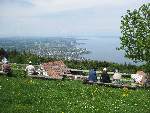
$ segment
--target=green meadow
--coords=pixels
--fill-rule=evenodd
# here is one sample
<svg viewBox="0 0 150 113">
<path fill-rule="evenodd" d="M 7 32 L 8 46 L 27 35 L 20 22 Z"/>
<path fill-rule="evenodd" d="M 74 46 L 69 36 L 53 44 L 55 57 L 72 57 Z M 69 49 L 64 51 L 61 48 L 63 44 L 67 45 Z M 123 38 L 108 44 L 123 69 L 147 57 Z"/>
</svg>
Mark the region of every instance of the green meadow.
<svg viewBox="0 0 150 113">
<path fill-rule="evenodd" d="M 83 84 L 82 81 L 68 80 L 47 80 L 33 79 L 26 77 L 8 77 L 0 75 L 0 113 L 141 113 L 150 113 L 150 89 L 129 90 L 126 88 L 121 89 L 117 88 L 112 88 L 103 86 Z"/>
</svg>

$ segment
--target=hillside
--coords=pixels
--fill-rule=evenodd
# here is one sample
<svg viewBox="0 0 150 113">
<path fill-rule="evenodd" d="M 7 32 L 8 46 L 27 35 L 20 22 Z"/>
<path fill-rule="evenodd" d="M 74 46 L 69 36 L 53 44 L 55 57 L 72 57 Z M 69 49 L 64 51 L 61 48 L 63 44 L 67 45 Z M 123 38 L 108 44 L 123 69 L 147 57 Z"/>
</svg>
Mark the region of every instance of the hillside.
<svg viewBox="0 0 150 113">
<path fill-rule="evenodd" d="M 23 78 L 6 77 L 0 76 L 0 113 L 70 113 L 125 113 L 138 113 L 140 112 L 145 113 L 149 113 L 150 109 L 150 90 L 136 90 L 120 89 L 110 88 L 102 86 L 92 85 L 86 85 L 81 83 L 83 82 L 79 81 L 65 80 L 64 81 L 58 80 L 40 80 L 28 78 Z"/>
</svg>

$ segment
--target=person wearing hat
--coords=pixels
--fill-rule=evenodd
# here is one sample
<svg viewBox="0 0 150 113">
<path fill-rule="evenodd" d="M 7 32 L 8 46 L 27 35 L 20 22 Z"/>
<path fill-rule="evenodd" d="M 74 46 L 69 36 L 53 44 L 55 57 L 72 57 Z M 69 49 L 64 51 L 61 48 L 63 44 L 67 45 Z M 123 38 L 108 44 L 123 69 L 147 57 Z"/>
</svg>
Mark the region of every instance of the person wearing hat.
<svg viewBox="0 0 150 113">
<path fill-rule="evenodd" d="M 110 81 L 111 83 L 110 78 L 107 72 L 107 68 L 104 68 L 102 74 L 101 73 L 101 77 L 100 81 L 104 83 L 110 83 Z"/>
<path fill-rule="evenodd" d="M 26 67 L 25 71 L 27 71 L 28 75 L 36 75 L 37 74 L 35 70 L 35 67 L 33 66 L 31 61 L 30 61 L 28 66 Z"/>
</svg>

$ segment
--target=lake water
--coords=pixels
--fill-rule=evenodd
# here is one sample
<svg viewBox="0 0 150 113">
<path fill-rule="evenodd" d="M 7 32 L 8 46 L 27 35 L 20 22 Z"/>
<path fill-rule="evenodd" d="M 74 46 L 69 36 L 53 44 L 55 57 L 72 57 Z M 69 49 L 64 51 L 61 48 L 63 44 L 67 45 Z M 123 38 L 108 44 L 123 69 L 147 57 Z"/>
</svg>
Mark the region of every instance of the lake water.
<svg viewBox="0 0 150 113">
<path fill-rule="evenodd" d="M 108 37 L 104 36 L 106 37 L 93 37 L 87 38 L 89 37 L 81 37 L 76 39 L 82 39 L 77 41 L 79 42 L 77 43 L 83 43 L 85 44 L 81 44 L 76 47 L 78 47 L 87 48 L 92 53 L 88 54 L 82 56 L 86 58 L 87 59 L 98 60 L 103 61 L 107 61 L 119 63 L 125 64 L 123 63 L 127 62 L 125 63 L 136 64 L 134 63 L 130 60 L 124 57 L 124 53 L 123 51 L 119 51 L 115 49 L 120 46 L 120 41 L 119 37 Z M 84 40 L 85 39 L 87 40 Z"/>
</svg>

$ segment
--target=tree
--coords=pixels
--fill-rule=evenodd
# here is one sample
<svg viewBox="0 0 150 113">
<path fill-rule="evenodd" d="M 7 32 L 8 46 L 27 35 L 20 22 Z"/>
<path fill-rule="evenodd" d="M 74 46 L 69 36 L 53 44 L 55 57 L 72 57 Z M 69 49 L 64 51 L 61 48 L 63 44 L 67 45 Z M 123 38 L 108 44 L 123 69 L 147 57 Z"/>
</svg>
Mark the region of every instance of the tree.
<svg viewBox="0 0 150 113">
<path fill-rule="evenodd" d="M 6 51 L 2 48 L 0 48 L 0 61 L 3 57 L 8 58 L 8 54 L 7 51 Z"/>
<path fill-rule="evenodd" d="M 0 61 L 4 56 L 5 50 L 2 48 L 0 48 Z"/>
<path fill-rule="evenodd" d="M 126 51 L 125 52 L 125 57 L 127 57 L 132 60 L 136 62 L 145 62 L 146 64 L 150 64 L 150 3 L 146 3 L 148 4 L 143 4 L 137 11 L 136 9 L 132 11 L 128 10 L 126 15 L 122 16 L 121 25 L 121 30 L 122 36 L 120 38 L 121 42 L 121 46 L 117 49 L 122 50 Z"/>
</svg>

